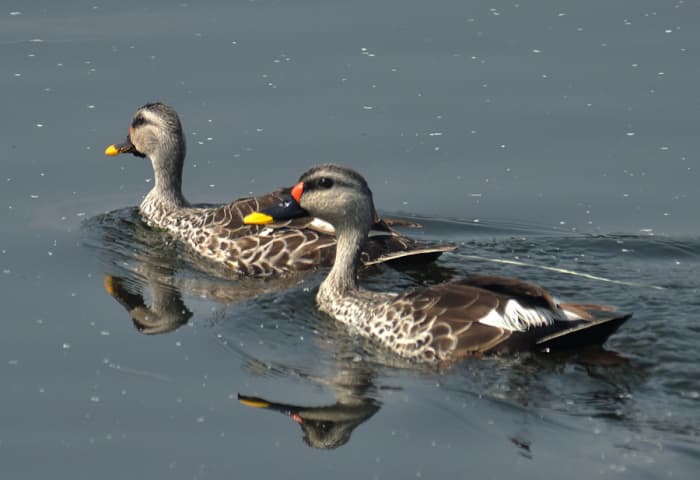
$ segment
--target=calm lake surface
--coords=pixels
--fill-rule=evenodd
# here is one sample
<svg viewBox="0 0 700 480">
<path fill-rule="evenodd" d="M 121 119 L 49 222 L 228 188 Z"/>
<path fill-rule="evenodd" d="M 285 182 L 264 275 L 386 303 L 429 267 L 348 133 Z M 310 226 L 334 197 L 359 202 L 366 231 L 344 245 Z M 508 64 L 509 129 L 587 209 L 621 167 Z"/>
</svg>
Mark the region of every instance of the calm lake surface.
<svg viewBox="0 0 700 480">
<path fill-rule="evenodd" d="M 329 478 L 556 478 L 695 478 L 700 467 L 700 163 L 698 135 L 700 63 L 700 3 L 679 1 L 504 2 L 328 1 L 89 2 L 75 1 L 5 5 L 0 11 L 0 84 L 3 94 L 0 208 L 0 294 L 3 328 L 0 338 L 0 477 L 5 478 Z M 424 228 L 404 232 L 424 240 L 457 243 L 459 250 L 422 269 L 380 267 L 362 273 L 367 288 L 396 290 L 479 272 L 516 276 L 541 284 L 563 299 L 614 304 L 635 314 L 607 343 L 605 352 L 475 359 L 441 372 L 407 366 L 315 311 L 313 298 L 323 273 L 277 281 L 230 279 L 140 222 L 136 207 L 153 182 L 149 162 L 132 156 L 104 157 L 104 147 L 124 138 L 136 107 L 158 99 L 178 109 L 189 141 L 183 189 L 193 203 L 215 203 L 292 184 L 307 167 L 328 161 L 352 166 L 367 177 L 382 214 L 419 221 Z M 269 409 L 251 408 L 269 400 Z"/>
</svg>

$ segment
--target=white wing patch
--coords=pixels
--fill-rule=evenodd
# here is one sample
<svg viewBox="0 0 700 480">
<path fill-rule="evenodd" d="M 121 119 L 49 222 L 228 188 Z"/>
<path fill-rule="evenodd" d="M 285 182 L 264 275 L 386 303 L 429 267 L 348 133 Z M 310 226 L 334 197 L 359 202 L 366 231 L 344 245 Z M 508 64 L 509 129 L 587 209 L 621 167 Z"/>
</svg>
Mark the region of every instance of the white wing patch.
<svg viewBox="0 0 700 480">
<path fill-rule="evenodd" d="M 478 320 L 478 322 L 487 325 L 512 331 L 525 331 L 533 327 L 538 327 L 550 325 L 554 322 L 554 313 L 548 310 L 539 308 L 527 308 L 523 306 L 515 300 L 511 299 L 506 304 L 504 310 L 504 315 L 493 309 L 487 315 Z"/>
<path fill-rule="evenodd" d="M 314 217 L 309 226 L 314 229 L 318 231 L 330 234 L 335 234 L 335 229 L 330 223 L 315 217 Z"/>
</svg>

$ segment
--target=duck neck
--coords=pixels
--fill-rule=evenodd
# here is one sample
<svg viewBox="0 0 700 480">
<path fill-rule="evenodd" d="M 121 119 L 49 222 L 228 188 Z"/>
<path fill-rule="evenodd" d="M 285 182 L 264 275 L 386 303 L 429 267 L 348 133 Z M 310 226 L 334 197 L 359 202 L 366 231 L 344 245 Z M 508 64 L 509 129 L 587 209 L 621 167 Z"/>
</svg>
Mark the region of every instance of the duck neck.
<svg viewBox="0 0 700 480">
<path fill-rule="evenodd" d="M 355 227 L 351 228 L 350 227 L 336 227 L 337 244 L 335 260 L 331 270 L 319 288 L 318 298 L 331 298 L 344 295 L 351 291 L 358 290 L 357 271 L 360 260 L 361 249 L 367 235 L 367 231 Z"/>
<path fill-rule="evenodd" d="M 165 151 L 158 151 L 153 153 L 150 157 L 153 166 L 154 174 L 154 186 L 144 200 L 142 206 L 149 204 L 157 204 L 169 210 L 181 208 L 185 207 L 189 205 L 182 192 L 182 182 L 183 166 L 185 153 L 184 148 L 172 148 Z"/>
</svg>

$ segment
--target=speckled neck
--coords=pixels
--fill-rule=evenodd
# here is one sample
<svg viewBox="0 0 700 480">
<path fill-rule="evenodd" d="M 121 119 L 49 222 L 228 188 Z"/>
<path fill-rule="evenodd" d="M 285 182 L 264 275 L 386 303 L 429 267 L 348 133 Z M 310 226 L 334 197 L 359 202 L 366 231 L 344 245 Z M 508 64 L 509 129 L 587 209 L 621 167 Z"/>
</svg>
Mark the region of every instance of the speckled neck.
<svg viewBox="0 0 700 480">
<path fill-rule="evenodd" d="M 178 148 L 177 143 L 168 144 L 169 148 L 162 148 L 152 153 L 149 157 L 152 163 L 154 172 L 154 186 L 144 199 L 140 208 L 143 214 L 151 220 L 157 210 L 161 216 L 189 206 L 189 202 L 185 198 L 182 192 L 182 173 L 185 153 L 183 148 Z"/>
<path fill-rule="evenodd" d="M 357 272 L 360 260 L 361 247 L 366 238 L 369 227 L 340 225 L 336 227 L 337 244 L 334 265 L 325 280 L 320 284 L 317 300 L 319 304 L 332 301 L 337 298 L 345 296 L 350 292 L 358 289 Z"/>
</svg>

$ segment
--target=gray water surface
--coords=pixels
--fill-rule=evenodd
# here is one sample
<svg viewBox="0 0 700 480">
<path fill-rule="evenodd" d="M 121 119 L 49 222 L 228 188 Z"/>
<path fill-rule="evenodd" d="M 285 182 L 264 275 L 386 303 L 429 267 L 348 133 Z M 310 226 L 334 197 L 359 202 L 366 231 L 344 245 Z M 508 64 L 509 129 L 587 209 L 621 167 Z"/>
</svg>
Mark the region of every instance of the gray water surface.
<svg viewBox="0 0 700 480">
<path fill-rule="evenodd" d="M 334 478 L 542 477 L 693 478 L 700 464 L 699 275 L 700 260 L 698 122 L 700 7 L 696 2 L 627 1 L 613 2 L 336 2 L 320 2 L 37 2 L 0 9 L 2 173 L 0 195 L 0 287 L 4 326 L 0 341 L 0 373 L 3 383 L 0 417 L 0 473 L 3 478 L 162 478 L 287 477 Z M 403 366 L 391 355 L 352 335 L 315 310 L 312 297 L 323 272 L 291 282 L 228 279 L 141 223 L 134 208 L 153 183 L 149 164 L 135 157 L 104 157 L 103 148 L 125 136 L 134 109 L 154 99 L 172 104 L 181 115 L 189 143 L 184 183 L 190 201 L 214 203 L 291 184 L 311 165 L 330 161 L 355 167 L 368 178 L 381 212 L 418 220 L 425 228 L 405 232 L 425 240 L 455 242 L 461 248 L 425 270 L 379 268 L 362 274 L 368 288 L 397 290 L 477 272 L 513 275 L 541 284 L 563 299 L 609 303 L 636 314 L 606 345 L 607 353 L 477 359 L 440 372 Z M 254 409 L 239 402 L 239 395 L 265 399 L 278 409 Z M 141 302 L 148 322 L 134 323 L 128 310 Z"/>
</svg>

